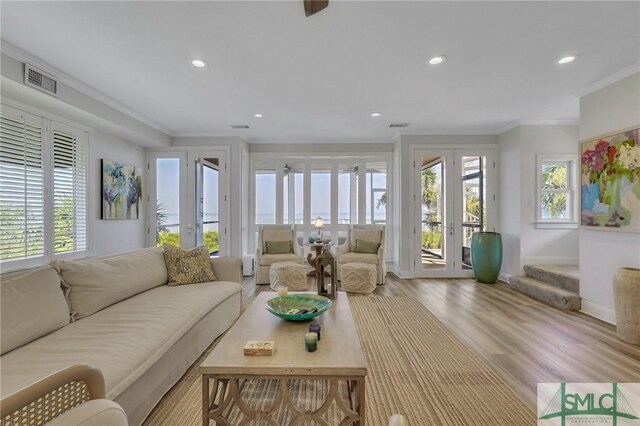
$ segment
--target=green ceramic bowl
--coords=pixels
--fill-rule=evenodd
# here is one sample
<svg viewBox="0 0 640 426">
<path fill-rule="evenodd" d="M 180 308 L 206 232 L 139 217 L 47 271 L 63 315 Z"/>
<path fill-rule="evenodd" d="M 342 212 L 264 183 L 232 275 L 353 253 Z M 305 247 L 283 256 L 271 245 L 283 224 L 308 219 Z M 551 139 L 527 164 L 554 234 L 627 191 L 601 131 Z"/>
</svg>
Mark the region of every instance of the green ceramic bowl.
<svg viewBox="0 0 640 426">
<path fill-rule="evenodd" d="M 288 321 L 305 321 L 316 317 L 330 308 L 332 304 L 331 300 L 323 296 L 312 294 L 292 294 L 282 297 L 276 297 L 267 301 L 266 306 L 267 310 L 273 314 Z M 307 309 L 315 309 L 315 312 L 301 313 L 296 313 L 292 310 L 304 310 Z"/>
</svg>

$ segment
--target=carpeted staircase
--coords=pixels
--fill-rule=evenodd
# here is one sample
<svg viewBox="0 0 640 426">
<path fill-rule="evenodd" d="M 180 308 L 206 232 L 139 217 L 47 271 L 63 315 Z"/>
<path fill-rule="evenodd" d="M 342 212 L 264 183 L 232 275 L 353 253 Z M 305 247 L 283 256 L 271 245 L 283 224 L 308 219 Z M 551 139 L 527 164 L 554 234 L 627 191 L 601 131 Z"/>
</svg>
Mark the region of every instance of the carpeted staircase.
<svg viewBox="0 0 640 426">
<path fill-rule="evenodd" d="M 524 269 L 526 276 L 515 276 L 510 278 L 510 287 L 544 303 L 562 310 L 571 311 L 581 310 L 581 298 L 579 295 L 579 275 L 577 266 L 551 265 L 525 265 Z"/>
</svg>

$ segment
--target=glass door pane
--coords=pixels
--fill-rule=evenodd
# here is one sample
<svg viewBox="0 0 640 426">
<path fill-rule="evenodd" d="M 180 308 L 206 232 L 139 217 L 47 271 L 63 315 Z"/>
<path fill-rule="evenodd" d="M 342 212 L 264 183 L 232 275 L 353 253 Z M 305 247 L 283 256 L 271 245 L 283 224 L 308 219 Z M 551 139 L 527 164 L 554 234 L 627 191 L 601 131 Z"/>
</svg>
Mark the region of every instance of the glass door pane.
<svg viewBox="0 0 640 426">
<path fill-rule="evenodd" d="M 444 233 L 446 227 L 445 212 L 445 200 L 446 192 L 444 174 L 446 157 L 435 158 L 431 157 L 422 157 L 422 166 L 420 174 L 421 223 L 421 264 L 423 270 L 442 271 L 447 269 L 446 239 Z"/>
<path fill-rule="evenodd" d="M 461 207 L 462 211 L 461 236 L 461 266 L 462 270 L 468 270 L 472 269 L 470 249 L 471 251 L 471 240 L 473 232 L 484 231 L 486 224 L 486 204 L 485 200 L 486 186 L 486 156 L 464 156 L 461 158 L 462 174 L 462 192 Z"/>
<path fill-rule="evenodd" d="M 180 229 L 181 218 L 180 189 L 180 158 L 158 158 L 155 160 L 156 174 L 156 228 L 155 226 L 156 245 L 161 246 L 165 244 L 169 244 L 180 247 L 180 238 L 181 234 Z"/>
<path fill-rule="evenodd" d="M 220 212 L 219 205 L 219 158 L 204 158 L 196 160 L 196 189 L 198 196 L 196 208 L 196 246 L 204 245 L 208 247 L 211 256 L 218 256 L 220 248 L 219 239 Z"/>
</svg>

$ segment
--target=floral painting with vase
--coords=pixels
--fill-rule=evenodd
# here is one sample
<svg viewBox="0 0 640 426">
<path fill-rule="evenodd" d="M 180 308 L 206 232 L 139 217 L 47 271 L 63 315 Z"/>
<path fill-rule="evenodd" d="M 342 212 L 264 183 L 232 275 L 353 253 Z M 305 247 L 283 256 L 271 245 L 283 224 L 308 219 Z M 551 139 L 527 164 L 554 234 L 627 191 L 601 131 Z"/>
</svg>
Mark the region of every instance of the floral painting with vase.
<svg viewBox="0 0 640 426">
<path fill-rule="evenodd" d="M 604 230 L 614 230 L 630 232 L 640 232 L 640 160 L 639 127 L 630 130 L 586 141 L 581 144 L 581 225 Z"/>
</svg>

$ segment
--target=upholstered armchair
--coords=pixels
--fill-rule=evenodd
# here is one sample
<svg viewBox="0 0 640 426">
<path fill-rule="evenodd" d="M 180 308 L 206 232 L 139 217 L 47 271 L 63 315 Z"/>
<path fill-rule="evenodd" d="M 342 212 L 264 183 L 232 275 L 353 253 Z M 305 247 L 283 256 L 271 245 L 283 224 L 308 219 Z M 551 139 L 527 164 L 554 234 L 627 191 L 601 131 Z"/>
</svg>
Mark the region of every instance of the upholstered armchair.
<svg viewBox="0 0 640 426">
<path fill-rule="evenodd" d="M 303 248 L 298 243 L 293 225 L 263 225 L 258 227 L 258 241 L 256 257 L 257 269 L 256 280 L 256 284 L 269 284 L 269 272 L 271 264 L 278 262 L 282 262 L 291 261 L 303 264 Z M 289 247 L 283 250 L 283 246 L 282 242 L 290 242 Z M 269 248 L 270 242 L 272 243 Z"/>
<path fill-rule="evenodd" d="M 341 265 L 348 263 L 358 262 L 376 265 L 377 277 L 377 285 L 384 284 L 386 274 L 385 251 L 385 225 L 350 225 L 345 243 L 337 247 L 337 257 L 338 259 L 337 266 L 338 277 L 341 281 Z M 360 240 L 360 247 L 356 248 L 356 240 Z"/>
</svg>

